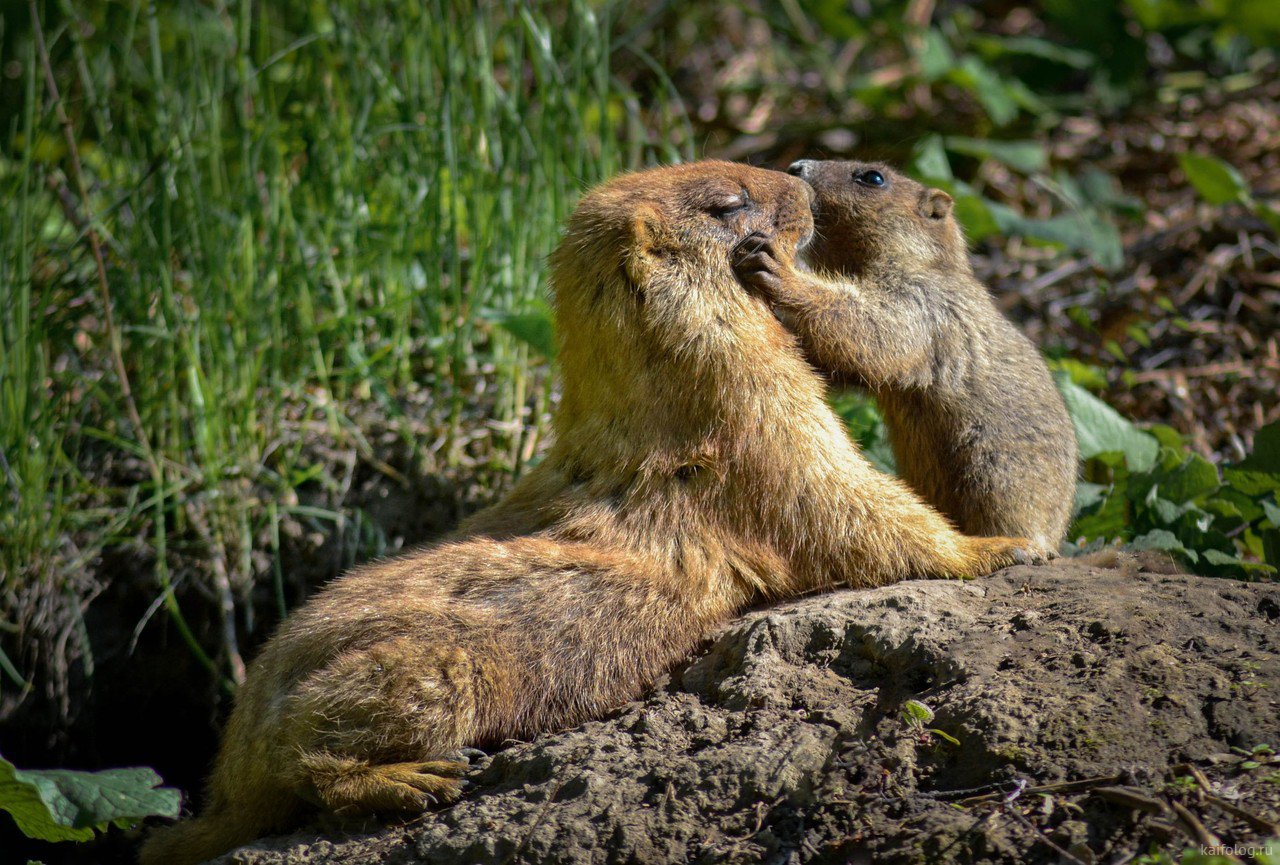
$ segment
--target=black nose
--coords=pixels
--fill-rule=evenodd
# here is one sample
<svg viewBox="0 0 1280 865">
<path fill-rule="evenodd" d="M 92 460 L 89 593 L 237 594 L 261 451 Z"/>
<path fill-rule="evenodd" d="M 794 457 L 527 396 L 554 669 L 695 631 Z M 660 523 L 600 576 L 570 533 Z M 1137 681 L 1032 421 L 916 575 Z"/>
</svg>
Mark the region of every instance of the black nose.
<svg viewBox="0 0 1280 865">
<path fill-rule="evenodd" d="M 813 164 L 812 160 L 799 160 L 792 163 L 787 170 L 788 174 L 799 177 L 803 179 L 807 177 L 810 169 Z"/>
</svg>

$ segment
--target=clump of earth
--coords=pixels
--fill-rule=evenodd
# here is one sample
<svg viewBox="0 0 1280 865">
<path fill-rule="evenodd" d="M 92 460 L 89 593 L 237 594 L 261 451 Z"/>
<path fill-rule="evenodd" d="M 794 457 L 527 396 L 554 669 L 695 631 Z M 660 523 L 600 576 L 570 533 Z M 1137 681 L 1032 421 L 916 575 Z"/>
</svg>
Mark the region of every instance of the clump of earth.
<svg viewBox="0 0 1280 865">
<path fill-rule="evenodd" d="M 873 590 L 835 592 L 749 613 L 709 639 L 702 650 L 649 696 L 595 722 L 474 756 L 464 799 L 405 824 L 313 825 L 292 836 L 261 840 L 216 861 L 241 865 L 396 863 L 809 863 L 1112 862 L 1159 849 L 1175 853 L 1204 844 L 1259 845 L 1280 832 L 1280 707 L 1280 586 L 1182 575 L 1153 557 L 1106 556 L 1009 569 L 975 582 L 913 581 Z"/>
</svg>

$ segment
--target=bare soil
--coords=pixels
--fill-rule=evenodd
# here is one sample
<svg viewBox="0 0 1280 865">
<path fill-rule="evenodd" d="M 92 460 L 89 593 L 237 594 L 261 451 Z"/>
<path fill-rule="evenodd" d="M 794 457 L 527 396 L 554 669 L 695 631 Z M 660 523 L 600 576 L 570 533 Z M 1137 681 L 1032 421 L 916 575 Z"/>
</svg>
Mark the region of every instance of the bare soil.
<svg viewBox="0 0 1280 865">
<path fill-rule="evenodd" d="M 1280 586 L 1177 575 L 1157 559 L 1113 555 L 1009 569 L 973 583 L 914 581 L 874 590 L 821 595 L 747 615 L 714 638 L 653 695 L 600 720 L 473 759 L 469 793 L 455 805 L 403 825 L 315 826 L 293 836 L 264 840 L 216 860 L 222 865 L 502 862 L 555 863 L 974 863 L 1111 862 L 1155 848 L 1176 852 L 1210 837 L 1229 843 L 1257 843 L 1280 834 L 1280 763 L 1273 754 L 1243 755 L 1261 744 L 1280 746 Z M 920 701 L 935 713 L 931 721 L 908 721 L 907 700 Z"/>
</svg>

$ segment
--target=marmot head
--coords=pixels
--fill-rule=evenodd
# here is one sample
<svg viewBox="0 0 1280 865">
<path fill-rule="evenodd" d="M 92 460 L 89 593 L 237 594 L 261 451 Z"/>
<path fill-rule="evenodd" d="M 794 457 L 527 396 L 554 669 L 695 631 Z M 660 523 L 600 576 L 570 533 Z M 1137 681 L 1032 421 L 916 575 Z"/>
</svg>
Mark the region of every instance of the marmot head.
<svg viewBox="0 0 1280 865">
<path fill-rule="evenodd" d="M 788 173 L 805 181 L 814 189 L 815 242 L 804 250 L 806 261 L 815 268 L 849 275 L 885 267 L 908 273 L 935 268 L 967 267 L 964 238 L 953 215 L 953 198 L 941 190 L 928 188 L 881 163 L 800 160 L 788 167 Z"/>
<path fill-rule="evenodd" d="M 770 234 L 794 246 L 804 245 L 812 234 L 811 188 L 786 174 L 728 162 L 706 161 L 653 169 L 619 176 L 588 192 L 570 218 L 563 241 L 551 257 L 551 273 L 562 342 L 605 326 L 624 341 L 642 333 L 651 348 L 681 351 L 717 325 L 737 327 L 749 311 L 767 317 L 768 309 L 741 288 L 730 267 L 730 254 L 736 245 L 753 233 Z"/>
</svg>

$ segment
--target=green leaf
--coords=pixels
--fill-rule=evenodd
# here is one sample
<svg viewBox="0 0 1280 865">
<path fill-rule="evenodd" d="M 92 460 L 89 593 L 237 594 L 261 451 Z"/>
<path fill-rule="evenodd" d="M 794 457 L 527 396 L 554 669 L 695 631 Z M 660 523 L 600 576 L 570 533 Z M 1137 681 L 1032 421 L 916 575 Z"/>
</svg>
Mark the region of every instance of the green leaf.
<svg viewBox="0 0 1280 865">
<path fill-rule="evenodd" d="M 1109 487 L 1105 485 L 1078 480 L 1075 492 L 1074 499 L 1073 512 L 1078 514 L 1100 505 L 1104 500 L 1109 491 Z"/>
<path fill-rule="evenodd" d="M 1267 563 L 1273 566 L 1280 566 L 1280 530 L 1268 530 L 1260 533 L 1263 552 L 1262 558 Z"/>
<path fill-rule="evenodd" d="M 926 705 L 922 702 L 916 700 L 910 699 L 903 704 L 903 714 L 922 723 L 929 723 L 934 719 L 935 713 Z"/>
<path fill-rule="evenodd" d="M 953 179 L 953 175 L 949 163 L 942 137 L 934 133 L 922 139 L 915 147 L 913 162 L 913 172 L 921 181 L 929 183 L 945 183 Z"/>
<path fill-rule="evenodd" d="M 1025 174 L 1029 174 L 1046 171 L 1048 165 L 1048 155 L 1043 145 L 1035 141 L 1009 141 L 980 139 L 956 136 L 948 136 L 945 140 L 945 147 L 954 152 L 983 159 L 992 159 Z"/>
<path fill-rule="evenodd" d="M 1181 433 L 1172 427 L 1164 424 L 1153 424 L 1145 430 L 1157 439 L 1162 447 L 1175 450 L 1185 450 L 1185 440 Z"/>
<path fill-rule="evenodd" d="M 536 302 L 525 311 L 509 313 L 488 313 L 481 315 L 484 319 L 496 324 L 526 344 L 549 360 L 554 360 L 556 355 L 556 345 L 554 329 L 554 317 L 549 307 L 544 302 Z"/>
<path fill-rule="evenodd" d="M 1134 538 L 1130 545 L 1133 550 L 1157 550 L 1182 553 L 1188 552 L 1186 548 L 1178 538 L 1172 532 L 1162 529 L 1155 529 L 1140 536 Z"/>
<path fill-rule="evenodd" d="M 1090 210 L 1063 214 L 1045 219 L 1034 219 L 1025 217 L 1008 207 L 991 201 L 989 207 L 1001 230 L 1005 234 L 1062 245 L 1067 248 L 1090 253 L 1104 268 L 1115 269 L 1123 263 L 1123 245 L 1114 223 L 1106 216 Z"/>
<path fill-rule="evenodd" d="M 841 40 L 846 40 L 862 35 L 865 31 L 865 27 L 842 0 L 815 0 L 807 5 L 807 11 L 826 33 Z"/>
<path fill-rule="evenodd" d="M 928 728 L 927 732 L 936 735 L 954 746 L 958 747 L 962 744 L 957 738 L 937 728 Z"/>
<path fill-rule="evenodd" d="M 957 68 L 951 71 L 949 78 L 958 85 L 968 90 L 977 98 L 995 125 L 1004 126 L 1011 122 L 1018 114 L 1018 106 L 1010 94 L 1008 86 L 998 74 L 977 57 L 971 55 L 965 57 Z"/>
<path fill-rule="evenodd" d="M 1126 536 L 1130 521 L 1128 500 L 1122 488 L 1111 491 L 1099 506 L 1077 516 L 1068 535 L 1073 538 L 1084 537 L 1086 541 L 1101 540 L 1109 540 Z"/>
<path fill-rule="evenodd" d="M 1076 384 L 1091 391 L 1105 389 L 1108 383 L 1105 373 L 1101 367 L 1069 357 L 1050 359 L 1048 363 L 1051 370 L 1063 372 Z"/>
<path fill-rule="evenodd" d="M 1256 215 L 1269 225 L 1272 231 L 1280 236 L 1280 211 L 1261 202 L 1257 202 L 1255 208 Z"/>
<path fill-rule="evenodd" d="M 1128 467 L 1132 471 L 1149 471 L 1154 465 L 1160 448 L 1155 438 L 1141 431 L 1107 404 L 1079 386 L 1060 376 L 1058 384 L 1074 424 L 1082 458 L 1087 459 L 1103 453 L 1113 451 L 1123 453 Z"/>
<path fill-rule="evenodd" d="M 955 215 L 969 239 L 976 242 L 1000 233 L 1000 229 L 985 201 L 978 196 L 960 194 L 955 196 Z"/>
<path fill-rule="evenodd" d="M 1280 528 L 1280 505 L 1268 500 L 1262 499 L 1261 504 L 1266 517 L 1273 527 Z"/>
<path fill-rule="evenodd" d="M 1207 13 L 1200 8 L 1200 4 L 1183 2 L 1176 0 L 1127 0 L 1127 4 L 1143 27 L 1148 30 L 1160 30 L 1172 27 L 1180 27 L 1211 20 Z"/>
<path fill-rule="evenodd" d="M 104 830 L 111 823 L 132 825 L 146 816 L 177 816 L 180 805 L 180 793 L 175 789 L 157 787 L 163 780 L 150 768 L 113 769 L 96 772 L 60 770 L 19 770 L 0 757 L 0 809 L 9 811 L 21 831 L 29 837 L 46 841 L 84 841 L 92 838 L 95 830 Z"/>
<path fill-rule="evenodd" d="M 1214 465 L 1199 455 L 1192 454 L 1184 462 L 1171 472 L 1157 472 L 1157 480 L 1163 497 L 1175 503 L 1189 502 L 1218 489 L 1221 483 L 1218 471 Z"/>
<path fill-rule="evenodd" d="M 1004 54 L 1019 54 L 1047 60 L 1078 69 L 1087 69 L 1096 62 L 1093 55 L 1085 51 L 1068 48 L 1054 42 L 1034 37 L 993 37 L 980 35 L 974 37 L 974 42 L 989 56 Z"/>
<path fill-rule="evenodd" d="M 933 81 L 943 76 L 955 66 L 955 57 L 948 44 L 945 37 L 939 30 L 932 28 L 925 32 L 921 47 L 918 56 L 921 74 L 927 81 Z"/>
<path fill-rule="evenodd" d="M 1158 518 L 1159 522 L 1166 524 L 1172 524 L 1182 515 L 1179 506 L 1168 500 L 1157 495 L 1150 495 L 1145 503 L 1150 511 Z M 1156 493 L 1158 488 L 1153 486 L 1151 492 Z"/>
<path fill-rule="evenodd" d="M 1239 172 L 1231 165 L 1217 158 L 1193 153 L 1181 153 L 1178 157 L 1180 166 L 1193 186 L 1204 200 L 1210 204 L 1216 205 L 1247 202 L 1250 198 L 1248 187 Z"/>
<path fill-rule="evenodd" d="M 1280 475 L 1280 421 L 1264 425 L 1256 434 L 1252 453 L 1237 466 L 1242 469 L 1252 471 L 1261 471 Z"/>
<path fill-rule="evenodd" d="M 1224 470 L 1224 478 L 1231 487 L 1249 496 L 1260 496 L 1270 492 L 1280 492 L 1280 422 L 1274 422 L 1261 428 L 1256 435 L 1253 452 L 1237 465 Z"/>
<path fill-rule="evenodd" d="M 1267 574 L 1276 572 L 1275 568 L 1265 564 L 1247 562 L 1236 556 L 1213 549 L 1203 550 L 1203 556 L 1206 562 L 1219 567 L 1226 566 L 1237 569 L 1241 569 L 1247 573 Z"/>
</svg>

